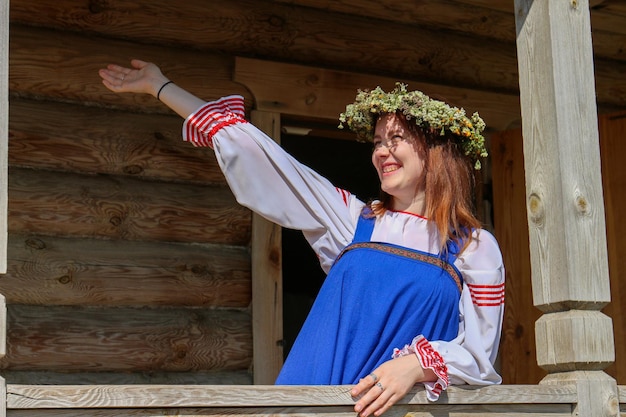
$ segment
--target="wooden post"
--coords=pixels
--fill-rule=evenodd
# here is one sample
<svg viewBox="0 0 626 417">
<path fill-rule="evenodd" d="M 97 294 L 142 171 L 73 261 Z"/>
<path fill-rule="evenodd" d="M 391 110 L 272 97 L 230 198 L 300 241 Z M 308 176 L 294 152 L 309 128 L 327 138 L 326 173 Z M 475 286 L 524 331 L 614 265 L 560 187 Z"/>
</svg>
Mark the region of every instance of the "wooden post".
<svg viewBox="0 0 626 417">
<path fill-rule="evenodd" d="M 273 384 L 283 364 L 283 345 L 282 260 L 282 243 L 281 228 L 275 224 L 254 213 L 252 223 L 252 297 L 253 349 L 253 384 Z M 251 122 L 280 144 L 280 114 L 275 112 L 252 111 Z"/>
<path fill-rule="evenodd" d="M 9 103 L 8 99 L 9 31 L 9 0 L 0 0 L 0 274 L 5 274 L 7 270 L 7 240 L 8 232 L 7 228 L 8 188 L 8 127 Z M 6 307 L 4 295 L 0 295 L 0 357 L 4 357 L 6 353 Z M 0 417 L 6 417 L 6 381 L 0 376 Z"/>
<path fill-rule="evenodd" d="M 587 0 L 515 0 L 515 9 L 526 184 L 534 304 L 545 314 L 536 322 L 537 363 L 549 372 L 543 384 L 576 383 L 578 388 L 578 402 L 573 414 L 589 416 L 610 416 L 618 414 L 618 396 L 616 382 L 602 371 L 615 360 L 615 352 L 611 319 L 599 311 L 610 301 L 607 253 L 594 80 L 589 5 Z"/>
<path fill-rule="evenodd" d="M 0 0 L 0 274 L 6 273 L 7 267 L 7 219 L 8 197 L 8 126 L 9 104 L 8 98 L 9 54 L 9 0 Z"/>
</svg>

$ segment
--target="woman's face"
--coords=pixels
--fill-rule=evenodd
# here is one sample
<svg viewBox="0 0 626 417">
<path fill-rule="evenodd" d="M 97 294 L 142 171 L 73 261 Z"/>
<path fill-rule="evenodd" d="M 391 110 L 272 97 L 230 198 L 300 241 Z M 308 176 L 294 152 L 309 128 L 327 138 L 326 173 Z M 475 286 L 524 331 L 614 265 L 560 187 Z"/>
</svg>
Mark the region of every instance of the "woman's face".
<svg viewBox="0 0 626 417">
<path fill-rule="evenodd" d="M 394 114 L 389 114 L 381 117 L 376 124 L 374 140 L 374 150 L 372 156 L 372 162 L 379 175 L 382 190 L 393 197 L 394 210 L 410 211 L 419 214 L 423 214 L 424 204 L 424 180 L 425 152 L 419 137 L 407 129 L 398 117 Z"/>
</svg>

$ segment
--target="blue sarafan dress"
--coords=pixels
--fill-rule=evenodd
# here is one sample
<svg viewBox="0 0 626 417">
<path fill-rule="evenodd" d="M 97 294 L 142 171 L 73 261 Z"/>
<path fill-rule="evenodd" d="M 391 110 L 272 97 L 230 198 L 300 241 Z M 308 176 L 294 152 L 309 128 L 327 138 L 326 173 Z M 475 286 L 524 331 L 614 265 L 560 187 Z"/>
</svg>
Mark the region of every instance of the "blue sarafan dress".
<svg viewBox="0 0 626 417">
<path fill-rule="evenodd" d="M 384 362 L 391 359 L 394 349 L 409 344 L 416 335 L 422 335 L 428 339 L 449 341 L 457 337 L 459 325 L 459 299 L 462 286 L 461 274 L 453 265 L 457 246 L 450 245 L 445 257 L 390 244 L 370 242 L 376 218 L 361 216 L 358 222 L 354 240 L 340 255 L 332 267 L 296 340 L 276 383 L 284 385 L 354 384 Z"/>
</svg>

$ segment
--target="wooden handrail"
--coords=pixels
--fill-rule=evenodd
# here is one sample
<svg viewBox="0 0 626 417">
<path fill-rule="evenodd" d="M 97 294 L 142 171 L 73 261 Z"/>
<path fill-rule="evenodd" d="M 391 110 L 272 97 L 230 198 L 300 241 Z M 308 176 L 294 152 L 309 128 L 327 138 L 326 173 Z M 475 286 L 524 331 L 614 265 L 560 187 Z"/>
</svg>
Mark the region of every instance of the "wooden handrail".
<svg viewBox="0 0 626 417">
<path fill-rule="evenodd" d="M 349 394 L 350 386 L 316 386 L 222 385 L 32 385 L 7 384 L 7 409 L 14 409 L 131 408 L 204 407 L 303 407 L 354 406 L 354 401 Z M 535 404 L 571 404 L 576 402 L 577 398 L 575 385 L 546 386 L 541 385 L 498 385 L 481 387 L 469 386 L 454 386 L 449 388 L 438 402 L 434 403 L 427 401 L 424 389 L 416 388 L 404 397 L 398 404 L 411 405 L 424 405 Z"/>
</svg>

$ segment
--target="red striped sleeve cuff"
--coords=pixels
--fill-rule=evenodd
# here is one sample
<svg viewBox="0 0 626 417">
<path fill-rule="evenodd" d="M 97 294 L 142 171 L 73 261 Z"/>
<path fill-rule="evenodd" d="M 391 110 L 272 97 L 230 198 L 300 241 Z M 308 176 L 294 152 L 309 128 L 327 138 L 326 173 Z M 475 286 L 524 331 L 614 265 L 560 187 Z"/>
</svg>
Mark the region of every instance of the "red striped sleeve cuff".
<svg viewBox="0 0 626 417">
<path fill-rule="evenodd" d="M 467 283 L 473 304 L 479 307 L 499 306 L 504 304 L 505 296 L 505 284 L 503 283 L 495 285 L 483 285 L 471 284 Z"/>
<path fill-rule="evenodd" d="M 223 127 L 239 123 L 248 123 L 245 119 L 245 114 L 244 97 L 237 95 L 230 95 L 205 104 L 197 110 L 184 121 L 182 132 L 183 140 L 190 142 L 195 146 L 206 147 L 213 147 L 213 136 Z"/>
<path fill-rule="evenodd" d="M 394 349 L 393 358 L 404 356 L 410 354 L 415 354 L 420 362 L 421 366 L 425 369 L 431 369 L 439 380 L 432 382 L 423 382 L 425 387 L 428 400 L 432 401 L 436 401 L 442 392 L 447 388 L 449 383 L 448 378 L 447 367 L 442 357 L 432 346 L 424 336 L 420 335 L 413 339 L 411 345 L 407 345 L 402 349 Z"/>
</svg>

